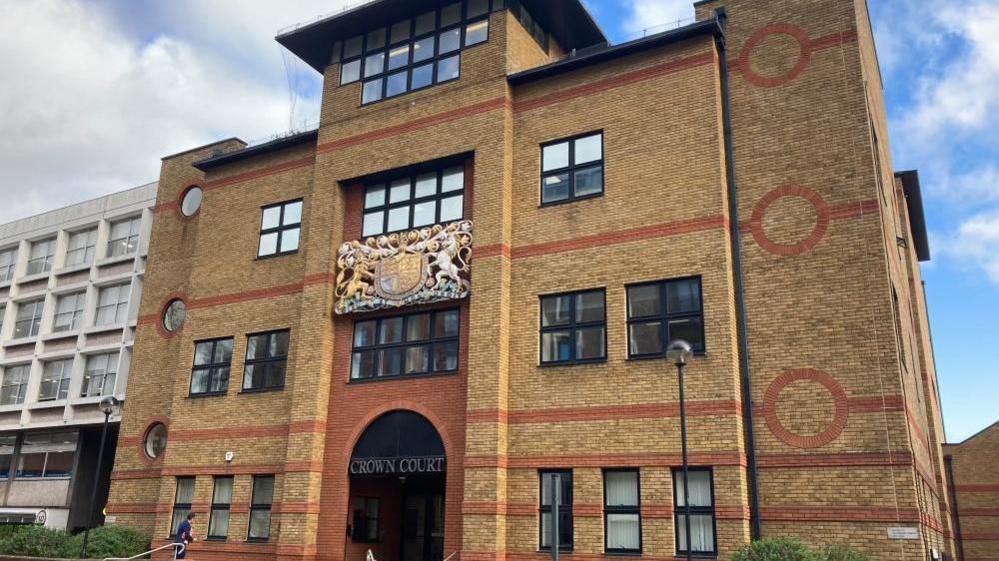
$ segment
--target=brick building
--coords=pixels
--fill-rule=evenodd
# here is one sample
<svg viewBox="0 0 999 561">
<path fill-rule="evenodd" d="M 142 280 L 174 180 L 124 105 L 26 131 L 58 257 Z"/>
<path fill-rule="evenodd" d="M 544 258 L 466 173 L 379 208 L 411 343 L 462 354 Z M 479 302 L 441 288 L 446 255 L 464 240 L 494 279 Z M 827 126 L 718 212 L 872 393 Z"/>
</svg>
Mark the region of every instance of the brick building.
<svg viewBox="0 0 999 561">
<path fill-rule="evenodd" d="M 320 127 L 253 147 L 233 139 L 164 158 L 135 356 L 108 510 L 116 522 L 140 527 L 162 544 L 188 510 L 198 514 L 198 559 L 361 560 L 370 548 L 379 560 L 541 560 L 549 554 L 552 519 L 560 520 L 560 546 L 570 558 L 597 559 L 623 553 L 667 560 L 687 548 L 673 476 L 681 461 L 676 370 L 664 355 L 667 342 L 680 337 L 693 343 L 686 390 L 691 452 L 691 547 L 698 556 L 725 558 L 756 535 L 781 535 L 857 545 L 884 560 L 922 560 L 952 554 L 941 443 L 941 421 L 919 262 L 930 258 L 917 173 L 892 173 L 878 65 L 864 0 L 714 0 L 698 3 L 696 23 L 613 46 L 577 0 L 380 0 L 289 31 L 276 39 L 324 76 Z M 562 507 L 553 508 L 548 482 L 561 480 Z M 145 445 L 166 432 L 166 448 Z"/>
<path fill-rule="evenodd" d="M 954 532 L 957 549 L 957 558 L 967 561 L 999 559 L 999 465 L 995 462 L 999 454 L 999 421 L 960 443 L 945 444 L 943 448 L 951 504 Z"/>
</svg>

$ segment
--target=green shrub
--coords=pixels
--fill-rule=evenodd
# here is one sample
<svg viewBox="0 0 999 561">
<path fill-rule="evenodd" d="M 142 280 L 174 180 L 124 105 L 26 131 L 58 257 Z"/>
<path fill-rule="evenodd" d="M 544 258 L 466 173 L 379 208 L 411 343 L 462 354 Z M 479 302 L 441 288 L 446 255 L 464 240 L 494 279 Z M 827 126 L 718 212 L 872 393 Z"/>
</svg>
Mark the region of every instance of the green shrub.
<svg viewBox="0 0 999 561">
<path fill-rule="evenodd" d="M 70 539 L 70 535 L 64 531 L 48 529 L 42 526 L 30 525 L 20 527 L 8 536 L 0 540 L 0 554 L 40 557 L 61 557 L 64 548 Z"/>
<path fill-rule="evenodd" d="M 0 524 L 0 541 L 1 541 L 9 537 L 18 531 L 23 525 L 9 524 Z"/>
<path fill-rule="evenodd" d="M 818 554 L 818 561 L 871 561 L 868 555 L 853 549 L 849 547 L 836 545 L 827 545 L 820 550 Z"/>
<path fill-rule="evenodd" d="M 102 559 L 108 557 L 130 557 L 149 550 L 150 542 L 149 538 L 135 530 L 124 526 L 103 526 L 91 530 L 89 536 L 87 556 L 92 559 Z M 82 550 L 83 534 L 79 533 L 66 541 L 61 551 L 61 556 L 68 558 L 79 558 Z"/>
<path fill-rule="evenodd" d="M 755 542 L 739 550 L 733 557 L 731 561 L 822 561 L 813 552 L 800 542 L 795 540 L 782 538 L 767 538 Z"/>
</svg>

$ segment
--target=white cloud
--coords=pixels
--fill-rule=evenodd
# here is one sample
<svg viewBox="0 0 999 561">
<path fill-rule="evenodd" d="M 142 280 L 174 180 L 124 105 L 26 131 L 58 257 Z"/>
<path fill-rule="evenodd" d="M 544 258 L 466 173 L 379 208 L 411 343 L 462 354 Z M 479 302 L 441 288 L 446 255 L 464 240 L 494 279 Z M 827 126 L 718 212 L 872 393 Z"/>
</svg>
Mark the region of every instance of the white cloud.
<svg viewBox="0 0 999 561">
<path fill-rule="evenodd" d="M 343 0 L 266 2 L 180 0 L 156 5 L 144 4 L 144 13 L 128 3 L 91 4 L 76 0 L 0 0 L 0 74 L 0 169 L 0 223 L 157 179 L 161 156 L 235 134 L 249 141 L 287 129 L 290 121 L 298 122 L 318 114 L 316 97 L 301 99 L 292 118 L 287 79 L 280 47 L 272 40 L 278 28 L 338 8 Z M 295 82 L 300 90 L 314 93 L 319 75 L 297 62 Z"/>
<path fill-rule="evenodd" d="M 623 25 L 623 29 L 629 38 L 634 38 L 667 30 L 678 26 L 678 23 L 688 23 L 694 16 L 693 4 L 692 0 L 624 0 L 625 6 L 628 10 L 629 14 Z"/>
<path fill-rule="evenodd" d="M 943 236 L 934 236 L 936 251 L 942 256 L 964 266 L 982 269 L 992 283 L 999 285 L 999 207 L 973 216 L 963 221 L 955 231 Z"/>
</svg>

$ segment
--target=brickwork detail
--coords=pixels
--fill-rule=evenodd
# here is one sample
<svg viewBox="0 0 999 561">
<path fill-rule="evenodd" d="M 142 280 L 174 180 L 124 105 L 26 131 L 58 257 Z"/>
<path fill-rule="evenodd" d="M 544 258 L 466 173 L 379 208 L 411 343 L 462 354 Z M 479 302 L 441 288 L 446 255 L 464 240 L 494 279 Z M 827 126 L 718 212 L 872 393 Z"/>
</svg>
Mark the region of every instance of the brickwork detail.
<svg viewBox="0 0 999 561">
<path fill-rule="evenodd" d="M 799 448 L 820 448 L 834 441 L 840 435 L 847 424 L 850 410 L 847 395 L 838 382 L 826 373 L 811 369 L 789 370 L 774 380 L 767 389 L 764 402 L 766 424 L 774 435 L 786 444 Z M 778 417 L 781 393 L 791 384 L 797 381 L 809 381 L 821 385 L 833 398 L 835 410 L 833 418 L 829 420 L 825 429 L 814 435 L 795 434 L 785 428 Z"/>
</svg>

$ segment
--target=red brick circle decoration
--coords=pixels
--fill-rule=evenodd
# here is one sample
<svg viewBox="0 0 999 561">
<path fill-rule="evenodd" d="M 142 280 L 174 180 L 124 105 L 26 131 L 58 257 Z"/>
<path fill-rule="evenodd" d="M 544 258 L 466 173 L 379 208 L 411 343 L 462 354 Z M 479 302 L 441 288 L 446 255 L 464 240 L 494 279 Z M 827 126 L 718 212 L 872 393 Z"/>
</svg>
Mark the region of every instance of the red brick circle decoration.
<svg viewBox="0 0 999 561">
<path fill-rule="evenodd" d="M 826 373 L 812 369 L 794 369 L 786 372 L 773 381 L 767 389 L 764 399 L 764 415 L 767 426 L 776 437 L 784 443 L 797 448 L 818 448 L 833 442 L 840 435 L 847 424 L 849 415 L 848 399 L 846 393 L 836 380 Z M 777 414 L 777 405 L 781 393 L 789 384 L 803 380 L 812 381 L 825 387 L 834 399 L 835 411 L 833 420 L 825 430 L 816 435 L 808 436 L 792 433 L 781 424 Z"/>
<path fill-rule="evenodd" d="M 827 204 L 817 192 L 804 187 L 793 185 L 779 187 L 769 192 L 760 199 L 755 206 L 748 225 L 750 233 L 759 246 L 770 253 L 780 256 L 789 256 L 803 254 L 813 249 L 820 242 L 827 232 L 830 221 L 830 212 Z M 804 199 L 814 206 L 817 217 L 815 226 L 807 238 L 795 244 L 785 244 L 772 241 L 767 235 L 763 226 L 763 222 L 766 212 L 775 202 L 784 197 L 796 197 Z"/>
<path fill-rule="evenodd" d="M 760 87 L 769 88 L 780 86 L 790 82 L 797 78 L 809 64 L 812 52 L 812 44 L 806 32 L 800 27 L 787 24 L 772 24 L 758 30 L 747 40 L 740 53 L 738 61 L 738 67 L 744 78 L 750 83 Z M 750 63 L 750 56 L 755 48 L 767 37 L 781 34 L 790 36 L 798 42 L 800 50 L 799 57 L 795 65 L 787 72 L 780 76 L 769 77 L 760 75 L 753 70 Z"/>
</svg>

